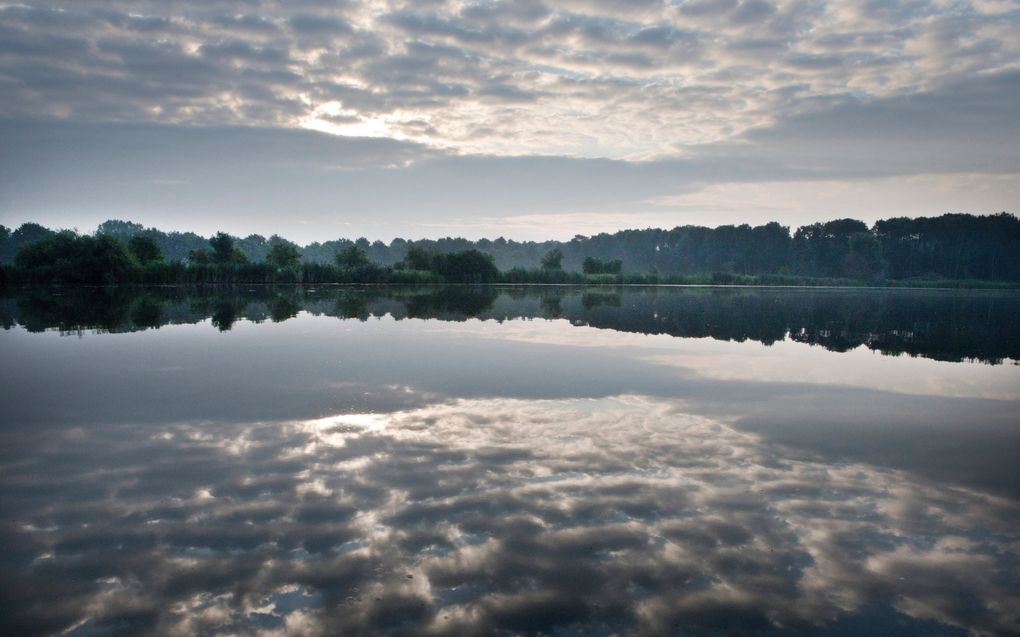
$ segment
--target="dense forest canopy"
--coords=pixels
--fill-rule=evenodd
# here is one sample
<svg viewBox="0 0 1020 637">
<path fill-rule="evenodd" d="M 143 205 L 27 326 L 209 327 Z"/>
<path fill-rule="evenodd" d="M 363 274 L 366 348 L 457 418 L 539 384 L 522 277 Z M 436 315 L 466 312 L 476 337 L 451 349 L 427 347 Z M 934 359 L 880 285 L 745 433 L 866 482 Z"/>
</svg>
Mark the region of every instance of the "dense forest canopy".
<svg viewBox="0 0 1020 637">
<path fill-rule="evenodd" d="M 220 233 L 210 239 L 190 232 L 167 232 L 126 221 L 111 220 L 100 224 L 93 238 L 72 249 L 87 252 L 111 238 L 119 241 L 138 265 L 189 263 L 203 266 L 267 264 L 282 272 L 304 264 L 358 271 L 368 278 L 375 267 L 458 274 L 468 268 L 481 268 L 480 280 L 492 280 L 495 270 L 528 269 L 605 274 L 619 273 L 769 275 L 840 278 L 868 281 L 912 279 L 966 279 L 996 281 L 1020 281 L 1020 219 L 1005 212 L 994 215 L 945 214 L 939 217 L 897 218 L 878 221 L 871 227 L 859 220 L 843 219 L 801 226 L 793 232 L 775 221 L 761 226 L 727 225 L 717 227 L 679 226 L 672 229 L 627 230 L 590 236 L 578 235 L 568 241 L 469 240 L 461 238 L 379 241 L 340 239 L 300 246 L 277 235 L 236 237 Z M 21 263 L 33 267 L 47 267 L 47 259 L 54 259 L 61 245 L 70 250 L 70 232 L 51 230 L 29 222 L 14 231 L 0 225 L 0 263 L 13 264 L 20 252 L 46 239 L 51 243 L 28 250 Z M 112 268 L 122 268 L 122 254 L 102 255 Z"/>
</svg>

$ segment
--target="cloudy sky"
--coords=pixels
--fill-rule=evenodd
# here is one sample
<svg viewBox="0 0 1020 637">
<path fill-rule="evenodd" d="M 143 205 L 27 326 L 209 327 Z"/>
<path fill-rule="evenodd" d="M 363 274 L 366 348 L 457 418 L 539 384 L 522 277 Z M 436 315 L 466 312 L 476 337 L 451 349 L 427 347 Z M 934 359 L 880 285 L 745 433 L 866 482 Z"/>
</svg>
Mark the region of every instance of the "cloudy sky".
<svg viewBox="0 0 1020 637">
<path fill-rule="evenodd" d="M 851 215 L 868 221 L 887 216 L 1020 211 L 1020 2 L 1011 0 L 637 0 L 348 2 L 340 0 L 78 0 L 0 4 L 0 223 L 13 227 L 27 220 L 88 231 L 107 218 L 127 218 L 165 229 L 279 234 L 304 242 L 347 236 L 562 238 L 632 227 L 779 221 L 790 225 Z"/>
</svg>

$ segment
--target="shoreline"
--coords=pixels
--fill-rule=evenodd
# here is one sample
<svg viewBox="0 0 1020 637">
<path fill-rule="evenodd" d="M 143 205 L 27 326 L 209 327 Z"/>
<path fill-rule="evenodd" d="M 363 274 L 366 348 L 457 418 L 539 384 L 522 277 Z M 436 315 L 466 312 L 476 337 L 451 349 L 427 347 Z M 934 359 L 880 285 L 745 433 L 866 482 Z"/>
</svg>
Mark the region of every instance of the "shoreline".
<svg viewBox="0 0 1020 637">
<path fill-rule="evenodd" d="M 904 282 L 892 281 L 876 285 L 804 284 L 753 283 L 672 283 L 580 282 L 549 283 L 535 282 L 493 282 L 481 283 L 459 282 L 429 282 L 411 283 L 389 282 L 364 283 L 354 282 L 289 282 L 233 281 L 227 282 L 166 283 L 121 283 L 105 285 L 46 283 L 10 284 L 0 287 L 0 295 L 19 290 L 130 289 L 187 289 L 216 288 L 228 289 L 241 287 L 336 288 L 372 289 L 377 288 L 398 289 L 467 287 L 472 288 L 667 288 L 684 289 L 779 289 L 802 290 L 861 290 L 950 291 L 968 290 L 973 291 L 1020 291 L 1020 282 L 999 282 L 983 281 L 976 285 L 953 285 L 946 281 L 940 281 L 932 285 L 919 285 L 915 282 Z"/>
</svg>

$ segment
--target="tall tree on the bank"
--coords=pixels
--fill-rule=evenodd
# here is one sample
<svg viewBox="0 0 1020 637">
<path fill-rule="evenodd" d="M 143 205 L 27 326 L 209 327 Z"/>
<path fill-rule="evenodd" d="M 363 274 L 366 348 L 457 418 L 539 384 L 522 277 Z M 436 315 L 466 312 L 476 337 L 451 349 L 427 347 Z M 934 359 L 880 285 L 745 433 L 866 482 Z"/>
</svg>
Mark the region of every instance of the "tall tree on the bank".
<svg viewBox="0 0 1020 637">
<path fill-rule="evenodd" d="M 885 262 L 882 256 L 882 248 L 878 238 L 867 231 L 851 234 L 848 240 L 848 251 L 845 261 L 845 270 L 848 276 L 853 278 L 871 281 L 882 281 L 885 271 Z"/>
<path fill-rule="evenodd" d="M 157 244 L 151 237 L 143 235 L 135 235 L 128 241 L 127 246 L 129 251 L 134 258 L 143 266 L 162 261 L 162 254 Z"/>
<path fill-rule="evenodd" d="M 296 245 L 285 241 L 277 241 L 272 244 L 266 259 L 267 262 L 278 270 L 283 270 L 296 268 L 300 262 L 300 252 Z"/>
<path fill-rule="evenodd" d="M 408 249 L 404 258 L 399 265 L 402 269 L 428 271 L 432 269 L 432 254 L 424 248 L 416 246 Z"/>
<path fill-rule="evenodd" d="M 864 222 L 852 219 L 840 219 L 799 227 L 794 236 L 794 256 L 798 273 L 809 276 L 834 277 L 846 276 L 845 267 L 850 248 L 850 236 L 859 233 L 867 233 L 869 229 Z"/>
<path fill-rule="evenodd" d="M 370 262 L 366 253 L 363 249 L 356 244 L 354 244 L 335 254 L 335 262 L 338 267 L 343 270 L 353 270 L 368 265 Z"/>
<path fill-rule="evenodd" d="M 560 270 L 562 269 L 562 264 L 563 254 L 561 250 L 557 249 L 553 249 L 546 253 L 542 258 L 541 263 L 542 269 L 547 271 Z"/>
<path fill-rule="evenodd" d="M 619 274 L 622 270 L 622 261 L 618 259 L 609 261 L 604 261 L 595 257 L 589 256 L 584 259 L 582 266 L 583 272 L 587 274 Z"/>
<path fill-rule="evenodd" d="M 247 261 L 247 257 L 235 246 L 233 237 L 223 232 L 218 232 L 214 237 L 210 238 L 209 243 L 212 249 L 212 261 L 219 265 L 224 265 L 232 263 L 243 263 Z"/>
<path fill-rule="evenodd" d="M 15 262 L 16 267 L 29 274 L 29 279 L 41 282 L 64 284 L 105 285 L 131 281 L 135 271 L 132 260 L 123 243 L 108 235 L 89 236 L 85 235 L 80 236 L 71 231 L 61 231 L 25 247 L 18 252 Z"/>
</svg>

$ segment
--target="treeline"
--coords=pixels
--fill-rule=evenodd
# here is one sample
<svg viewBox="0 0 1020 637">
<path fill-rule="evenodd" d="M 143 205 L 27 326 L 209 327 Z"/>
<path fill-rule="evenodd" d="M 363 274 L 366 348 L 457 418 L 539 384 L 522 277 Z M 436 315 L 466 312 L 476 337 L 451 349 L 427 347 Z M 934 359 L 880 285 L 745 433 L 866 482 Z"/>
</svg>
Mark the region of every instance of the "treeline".
<svg viewBox="0 0 1020 637">
<path fill-rule="evenodd" d="M 139 233 L 124 241 L 110 234 L 82 235 L 69 230 L 46 234 L 18 249 L 12 265 L 0 268 L 0 284 L 116 285 L 125 284 L 152 285 L 179 284 L 194 285 L 248 283 L 368 283 L 381 284 L 495 283 L 503 279 L 491 256 L 474 250 L 445 254 L 433 254 L 417 249 L 410 250 L 404 260 L 391 267 L 372 263 L 358 246 L 352 245 L 335 254 L 332 264 L 302 263 L 298 247 L 284 240 L 272 242 L 262 262 L 251 262 L 229 234 L 218 233 L 201 246 L 191 250 L 186 261 L 167 261 L 154 238 Z"/>
<path fill-rule="evenodd" d="M 389 242 L 342 239 L 300 246 L 277 235 L 234 237 L 221 233 L 211 239 L 187 232 L 167 232 L 124 221 L 106 221 L 91 235 L 56 232 L 30 222 L 13 231 L 0 225 L 0 263 L 15 265 L 4 273 L 19 280 L 58 280 L 55 268 L 38 261 L 18 263 L 18 254 L 30 246 L 62 236 L 66 249 L 71 235 L 81 241 L 80 252 L 111 250 L 110 239 L 124 245 L 128 257 L 94 254 L 96 266 L 115 268 L 100 279 L 109 281 L 174 282 L 196 283 L 224 281 L 281 282 L 398 282 L 487 281 L 568 283 L 609 282 L 799 283 L 806 279 L 859 282 L 949 280 L 1020 281 L 1020 219 L 1006 212 L 985 216 L 949 214 L 933 218 L 896 218 L 878 221 L 871 227 L 858 220 L 844 219 L 802 226 L 794 230 L 774 222 L 754 227 L 747 225 L 717 227 L 681 226 L 671 229 L 628 230 L 591 236 L 578 235 L 569 241 L 521 242 L 505 239 L 471 241 L 461 238 L 411 241 L 399 238 Z M 129 246 L 136 240 L 147 240 L 158 252 L 159 260 L 142 260 Z M 353 255 L 354 261 L 337 261 L 342 254 Z M 126 278 L 122 275 L 133 260 L 135 266 Z"/>
</svg>

